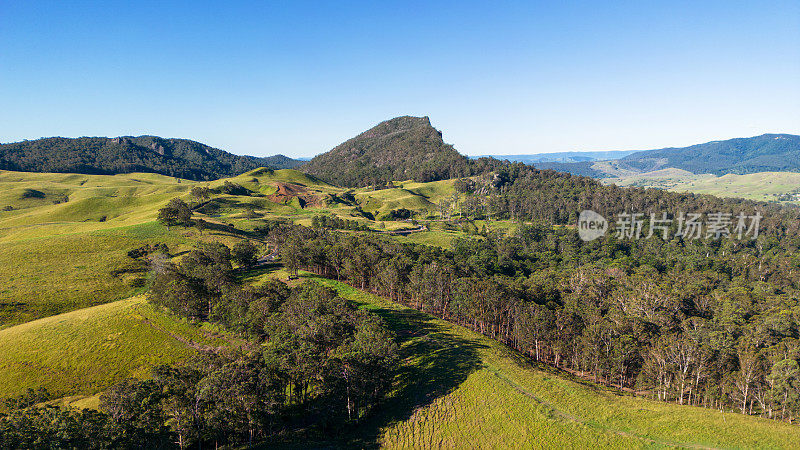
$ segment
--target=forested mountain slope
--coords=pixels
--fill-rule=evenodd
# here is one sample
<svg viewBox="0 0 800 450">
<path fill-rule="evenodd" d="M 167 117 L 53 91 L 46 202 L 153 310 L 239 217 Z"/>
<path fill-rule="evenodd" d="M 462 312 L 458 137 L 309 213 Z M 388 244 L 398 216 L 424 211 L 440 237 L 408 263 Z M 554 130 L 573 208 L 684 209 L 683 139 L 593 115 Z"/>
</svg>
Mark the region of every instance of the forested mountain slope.
<svg viewBox="0 0 800 450">
<path fill-rule="evenodd" d="M 668 148 L 635 153 L 620 160 L 643 173 L 668 167 L 683 169 L 696 174 L 707 173 L 718 175 L 729 173 L 741 174 L 770 171 L 800 171 L 800 136 L 785 134 L 765 134 L 760 136 L 708 142 L 683 148 Z"/>
<path fill-rule="evenodd" d="M 300 169 L 340 186 L 357 187 L 371 185 L 384 185 L 388 182 L 397 180 L 432 181 L 472 175 L 482 171 L 477 167 L 486 160 L 473 161 L 457 152 L 452 145 L 443 142 L 442 133 L 432 126 L 428 117 L 402 116 L 383 122 L 334 148 L 328 152 L 315 157 Z"/>
<path fill-rule="evenodd" d="M 303 162 L 280 155 L 263 158 L 236 155 L 187 139 L 167 139 L 154 136 L 127 136 L 118 138 L 96 137 L 67 138 L 55 137 L 5 144 L 0 144 L 0 169 L 33 172 L 59 172 L 93 174 L 113 174 L 139 172 L 148 172 L 195 180 L 209 180 L 237 175 L 262 166 L 278 169 L 295 167 Z"/>
</svg>

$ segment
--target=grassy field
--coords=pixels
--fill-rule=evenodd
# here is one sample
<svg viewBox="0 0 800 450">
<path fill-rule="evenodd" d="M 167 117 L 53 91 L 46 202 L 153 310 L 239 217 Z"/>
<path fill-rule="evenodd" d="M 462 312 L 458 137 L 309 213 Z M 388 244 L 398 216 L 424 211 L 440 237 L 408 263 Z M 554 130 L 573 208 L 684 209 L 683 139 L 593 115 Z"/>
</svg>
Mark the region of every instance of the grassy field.
<svg viewBox="0 0 800 450">
<path fill-rule="evenodd" d="M 503 345 L 461 327 L 331 280 L 314 277 L 319 282 L 337 289 L 341 295 L 381 315 L 399 335 L 403 360 L 395 384 L 395 389 L 379 413 L 347 440 L 347 445 L 368 446 L 376 444 L 388 448 L 610 448 L 673 447 L 696 448 L 797 448 L 800 444 L 800 429 L 780 422 L 708 409 L 667 404 L 629 396 L 582 381 L 548 367 L 535 366 Z"/>
<path fill-rule="evenodd" d="M 741 175 L 729 174 L 718 177 L 710 174 L 703 174 L 697 175 L 678 169 L 664 169 L 658 171 L 616 178 L 603 179 L 603 183 L 611 183 L 621 186 L 651 187 L 670 190 L 677 192 L 690 192 L 700 194 L 708 194 L 720 197 L 728 197 L 741 198 L 760 201 L 778 201 L 781 195 L 793 193 L 800 193 L 800 173 L 788 172 L 766 172 Z M 792 203 L 800 203 L 800 197 L 796 196 Z"/>
<path fill-rule="evenodd" d="M 778 172 L 766 172 L 744 175 L 734 175 L 730 174 L 719 177 L 692 180 L 675 186 L 672 190 L 714 195 L 724 197 L 738 197 L 747 199 L 767 201 L 776 201 L 780 195 L 784 194 L 800 192 L 800 173 Z"/>
<path fill-rule="evenodd" d="M 404 208 L 409 210 L 416 211 L 423 217 L 431 213 L 436 209 L 435 205 L 423 196 L 402 188 L 393 188 L 374 191 L 364 191 L 356 193 L 356 198 L 358 202 L 364 210 L 371 213 L 377 218 L 393 210 Z"/>
<path fill-rule="evenodd" d="M 139 291 L 144 274 L 127 255 L 128 251 L 146 244 L 161 242 L 168 245 L 174 255 L 187 250 L 195 240 L 222 240 L 229 244 L 235 242 L 235 236 L 209 230 L 201 236 L 195 231 L 177 227 L 169 230 L 155 221 L 158 209 L 175 196 L 189 201 L 191 188 L 198 185 L 218 186 L 230 180 L 265 196 L 277 190 L 277 183 L 293 183 L 308 189 L 312 194 L 320 196 L 343 191 L 298 172 L 290 170 L 270 171 L 255 170 L 229 180 L 219 180 L 211 183 L 198 183 L 154 174 L 96 175 L 31 173 L 0 171 L 0 265 L 3 269 L 0 279 L 0 328 L 32 320 L 128 297 Z M 219 195 L 213 199 L 218 208 L 198 216 L 211 221 L 231 223 L 244 230 L 251 229 L 258 223 L 241 215 L 248 206 L 266 218 L 285 217 L 310 223 L 312 215 L 323 212 L 347 216 L 350 212 L 337 205 L 325 209 L 301 208 L 299 204 L 271 201 L 268 197 Z"/>
<path fill-rule="evenodd" d="M 431 202 L 436 204 L 441 200 L 451 197 L 455 193 L 454 180 L 443 180 L 439 181 L 429 182 L 424 183 L 409 181 L 402 183 L 400 187 L 413 193 L 424 197 Z"/>
<path fill-rule="evenodd" d="M 127 377 L 148 377 L 153 364 L 173 363 L 184 358 L 201 346 L 216 347 L 229 344 L 223 335 L 211 329 L 203 329 L 156 309 L 137 296 L 131 298 L 41 319 L 0 330 L 0 398 L 18 395 L 28 388 L 44 387 L 57 396 L 76 396 L 72 400 L 93 395 Z"/>
<path fill-rule="evenodd" d="M 395 236 L 396 239 L 401 242 L 411 242 L 415 243 L 441 247 L 447 249 L 451 248 L 452 244 L 455 239 L 465 237 L 464 233 L 457 231 L 447 231 L 432 229 L 432 230 L 418 233 L 414 233 L 404 236 Z"/>
<path fill-rule="evenodd" d="M 454 180 L 439 181 L 423 183 L 409 181 L 393 183 L 396 187 L 382 190 L 360 189 L 355 191 L 356 198 L 364 211 L 371 212 L 377 218 L 393 210 L 402 208 L 415 211 L 419 219 L 438 215 L 438 202 L 453 195 L 454 191 Z"/>
<path fill-rule="evenodd" d="M 141 284 L 141 273 L 125 270 L 134 269 L 126 251 L 148 243 L 163 242 L 175 249 L 189 242 L 179 230 L 168 231 L 154 221 L 157 210 L 171 198 L 185 195 L 191 187 L 190 183 L 154 174 L 135 174 L 108 176 L 69 174 L 47 174 L 0 171 L 0 207 L 12 207 L 11 211 L 0 211 L 0 263 L 4 275 L 0 281 L 0 327 L 127 297 L 135 293 Z"/>
</svg>

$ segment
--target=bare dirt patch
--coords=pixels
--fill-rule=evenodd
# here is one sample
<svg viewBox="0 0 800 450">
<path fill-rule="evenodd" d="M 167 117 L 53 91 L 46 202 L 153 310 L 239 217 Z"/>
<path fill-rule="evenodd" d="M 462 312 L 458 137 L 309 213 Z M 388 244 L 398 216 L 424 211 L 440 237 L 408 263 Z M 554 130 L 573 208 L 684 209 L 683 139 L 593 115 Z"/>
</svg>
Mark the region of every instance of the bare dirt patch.
<svg viewBox="0 0 800 450">
<path fill-rule="evenodd" d="M 299 199 L 300 206 L 304 208 L 310 206 L 323 206 L 321 197 L 306 187 L 291 183 L 275 182 L 277 191 L 267 197 L 270 200 L 277 203 L 289 203 L 295 198 Z"/>
</svg>

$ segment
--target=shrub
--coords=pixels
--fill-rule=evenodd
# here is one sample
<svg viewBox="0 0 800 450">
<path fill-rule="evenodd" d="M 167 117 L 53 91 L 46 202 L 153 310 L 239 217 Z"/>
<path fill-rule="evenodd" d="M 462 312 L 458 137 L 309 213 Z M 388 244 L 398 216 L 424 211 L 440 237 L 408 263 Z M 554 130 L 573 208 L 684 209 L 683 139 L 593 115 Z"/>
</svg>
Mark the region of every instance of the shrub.
<svg viewBox="0 0 800 450">
<path fill-rule="evenodd" d="M 43 192 L 33 189 L 25 189 L 20 197 L 24 199 L 37 198 L 45 198 L 46 194 Z"/>
</svg>

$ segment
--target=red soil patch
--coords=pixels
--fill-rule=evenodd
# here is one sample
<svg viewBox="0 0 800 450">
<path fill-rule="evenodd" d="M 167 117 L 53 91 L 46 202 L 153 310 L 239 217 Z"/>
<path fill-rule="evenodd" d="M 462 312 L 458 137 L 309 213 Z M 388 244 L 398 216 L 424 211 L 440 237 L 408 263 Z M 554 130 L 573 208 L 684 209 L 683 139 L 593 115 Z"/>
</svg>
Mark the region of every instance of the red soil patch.
<svg viewBox="0 0 800 450">
<path fill-rule="evenodd" d="M 277 203 L 287 203 L 295 198 L 299 199 L 301 207 L 305 208 L 307 206 L 321 206 L 322 200 L 320 197 L 307 188 L 300 185 L 289 183 L 276 182 L 277 191 L 267 197 L 270 200 Z"/>
</svg>

